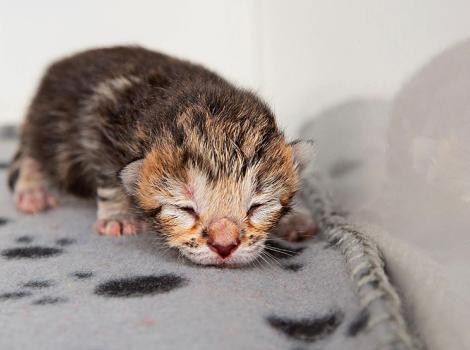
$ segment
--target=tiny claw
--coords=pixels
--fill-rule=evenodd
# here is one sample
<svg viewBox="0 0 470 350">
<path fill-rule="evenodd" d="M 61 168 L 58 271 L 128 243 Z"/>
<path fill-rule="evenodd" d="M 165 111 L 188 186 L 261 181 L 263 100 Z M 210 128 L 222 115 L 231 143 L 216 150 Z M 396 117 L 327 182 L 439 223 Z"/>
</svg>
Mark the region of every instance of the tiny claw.
<svg viewBox="0 0 470 350">
<path fill-rule="evenodd" d="M 103 219 L 98 219 L 94 226 L 96 231 L 99 235 L 103 235 L 117 237 L 122 235 L 127 236 L 132 236 L 137 234 L 143 231 L 144 224 L 140 222 L 135 220 L 114 218 L 109 220 Z"/>
</svg>

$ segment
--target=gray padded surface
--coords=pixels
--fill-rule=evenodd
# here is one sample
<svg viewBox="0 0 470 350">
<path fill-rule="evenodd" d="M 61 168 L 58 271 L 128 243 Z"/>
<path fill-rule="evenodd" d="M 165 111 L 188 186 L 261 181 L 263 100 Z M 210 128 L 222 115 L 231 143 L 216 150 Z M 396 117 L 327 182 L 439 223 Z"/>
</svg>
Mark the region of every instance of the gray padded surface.
<svg viewBox="0 0 470 350">
<path fill-rule="evenodd" d="M 0 229 L 0 349 L 142 349 L 146 348 L 173 349 L 373 349 L 374 341 L 367 333 L 360 317 L 360 307 L 340 252 L 332 247 L 320 236 L 308 242 L 291 245 L 280 243 L 286 249 L 304 248 L 301 252 L 290 257 L 279 254 L 277 262 L 260 262 L 246 268 L 232 269 L 196 266 L 163 249 L 152 233 L 134 237 L 110 238 L 97 236 L 92 229 L 95 216 L 93 203 L 62 196 L 60 207 L 44 214 L 28 216 L 16 212 L 6 185 L 6 163 L 14 150 L 16 140 L 2 140 L 0 144 L 0 215 L 2 219 Z M 131 280 L 127 283 L 104 283 L 121 279 L 131 279 L 137 276 L 146 276 L 145 280 Z"/>
</svg>

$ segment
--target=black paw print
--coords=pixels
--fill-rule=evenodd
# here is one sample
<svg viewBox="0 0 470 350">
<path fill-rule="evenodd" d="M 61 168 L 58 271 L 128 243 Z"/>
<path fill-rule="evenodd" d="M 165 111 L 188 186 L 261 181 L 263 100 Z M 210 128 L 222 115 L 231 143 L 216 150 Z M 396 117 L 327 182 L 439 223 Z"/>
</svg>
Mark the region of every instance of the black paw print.
<svg viewBox="0 0 470 350">
<path fill-rule="evenodd" d="M 341 323 L 344 317 L 341 312 L 333 312 L 324 316 L 298 319 L 294 319 L 275 316 L 271 316 L 267 318 L 267 321 L 270 326 L 286 335 L 289 338 L 309 343 L 320 340 L 332 334 Z"/>
<path fill-rule="evenodd" d="M 138 297 L 166 293 L 178 288 L 182 287 L 188 284 L 188 279 L 171 273 L 165 273 L 167 274 L 135 276 L 112 279 L 98 284 L 94 289 L 94 294 L 106 297 Z M 56 246 L 46 246 L 32 245 L 34 238 L 31 236 L 20 236 L 15 241 L 23 245 L 19 247 L 9 248 L 1 251 L 0 255 L 7 259 L 32 259 L 52 257 L 63 253 L 63 247 L 76 243 L 75 240 L 68 238 L 60 238 L 55 241 Z M 35 291 L 56 285 L 56 282 L 51 280 L 33 280 L 20 284 L 21 290 L 0 294 L 0 300 L 12 300 L 33 296 Z M 68 298 L 53 296 L 44 296 L 33 301 L 31 305 L 48 305 L 66 302 Z M 94 272 L 89 270 L 80 270 L 68 274 L 68 277 L 77 281 L 90 279 L 94 276 Z"/>
<path fill-rule="evenodd" d="M 52 246 L 32 245 L 33 246 L 26 245 L 33 242 L 34 238 L 32 236 L 24 235 L 17 238 L 15 242 L 22 244 L 20 247 L 8 248 L 1 251 L 0 255 L 7 259 L 33 259 L 46 258 L 55 256 L 59 255 L 63 253 L 63 247 L 76 243 L 75 239 L 65 238 L 60 238 L 55 241 L 56 246 Z M 0 223 L 1 225 L 1 218 Z"/>
<path fill-rule="evenodd" d="M 64 252 L 62 247 L 75 243 L 75 240 L 68 238 L 61 238 L 56 240 L 54 246 L 31 245 L 34 240 L 34 236 L 24 235 L 16 238 L 15 242 L 22 245 L 17 247 L 5 249 L 0 252 L 0 255 L 8 260 L 17 259 L 38 259 L 47 258 L 60 255 Z M 38 290 L 47 289 L 57 284 L 52 280 L 44 280 L 36 279 L 20 284 L 20 290 L 11 292 L 6 292 L 0 295 L 0 301 L 13 300 L 33 296 Z M 44 296 L 33 301 L 32 305 L 48 305 L 66 302 L 68 298 L 48 296 Z M 78 271 L 70 274 L 78 279 L 91 278 L 94 274 L 89 271 Z"/>
</svg>

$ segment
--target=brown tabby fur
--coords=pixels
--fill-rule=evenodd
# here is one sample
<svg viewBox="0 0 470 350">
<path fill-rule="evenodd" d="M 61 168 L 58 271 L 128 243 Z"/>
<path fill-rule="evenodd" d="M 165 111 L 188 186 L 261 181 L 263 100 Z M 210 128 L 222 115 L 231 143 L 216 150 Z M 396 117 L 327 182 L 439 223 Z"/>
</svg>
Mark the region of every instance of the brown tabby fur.
<svg viewBox="0 0 470 350">
<path fill-rule="evenodd" d="M 119 173 L 135 160 L 142 162 L 127 189 L 129 198 L 142 216 L 163 234 L 170 246 L 177 247 L 192 260 L 203 263 L 219 263 L 218 258 L 194 250 L 204 246 L 208 224 L 217 218 L 229 217 L 241 227 L 241 245 L 258 247 L 244 255 L 232 257 L 233 263 L 252 261 L 261 250 L 269 231 L 290 208 L 292 198 L 298 187 L 300 162 L 296 161 L 295 146 L 286 143 L 269 108 L 252 93 L 235 87 L 217 75 L 200 66 L 138 47 L 115 47 L 87 51 L 54 63 L 47 71 L 31 104 L 22 131 L 20 148 L 11 168 L 10 185 L 13 191 L 24 159 L 31 158 L 37 161 L 50 185 L 80 196 L 96 196 L 100 189 L 123 189 Z M 251 220 L 250 206 L 257 195 L 264 206 L 253 209 L 258 214 L 258 220 Z M 122 201 L 122 196 L 116 194 L 114 201 Z M 102 202 L 114 200 L 110 198 L 98 198 Z"/>
</svg>

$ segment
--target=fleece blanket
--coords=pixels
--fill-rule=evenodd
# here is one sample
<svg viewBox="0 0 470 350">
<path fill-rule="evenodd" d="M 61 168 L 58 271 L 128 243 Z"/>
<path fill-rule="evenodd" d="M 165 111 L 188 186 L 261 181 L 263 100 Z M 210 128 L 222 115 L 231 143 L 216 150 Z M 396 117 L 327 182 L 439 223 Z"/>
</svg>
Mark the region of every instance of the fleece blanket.
<svg viewBox="0 0 470 350">
<path fill-rule="evenodd" d="M 401 311 L 400 300 L 388 280 L 380 254 L 372 242 L 361 239 L 360 234 L 347 226 L 342 217 L 328 209 L 324 197 L 315 189 L 316 181 L 312 178 L 310 190 L 305 196 L 319 221 L 321 232 L 310 241 L 294 244 L 274 240 L 270 242 L 270 255 L 247 267 L 234 269 L 196 266 L 165 249 L 152 233 L 131 237 L 112 238 L 100 237 L 91 229 L 95 218 L 95 204 L 62 195 L 59 208 L 42 214 L 27 216 L 16 212 L 6 185 L 6 168 L 17 142 L 14 134 L 3 128 L 0 150 L 0 348 L 5 349 L 235 349 L 404 349 L 413 347 Z"/>
<path fill-rule="evenodd" d="M 387 261 L 387 270 L 402 298 L 414 332 L 420 333 L 423 341 L 429 349 L 470 349 L 470 271 L 469 266 L 470 248 L 468 235 L 470 202 L 470 101 L 468 94 L 470 87 L 470 40 L 465 40 L 439 54 L 411 77 L 391 101 L 369 98 L 350 100 L 331 107 L 304 125 L 301 133 L 304 138 L 312 138 L 316 141 L 317 157 L 315 164 L 317 169 L 323 176 L 323 187 L 327 189 L 336 206 L 349 213 L 348 222 L 361 226 L 361 231 L 378 244 Z"/>
</svg>

